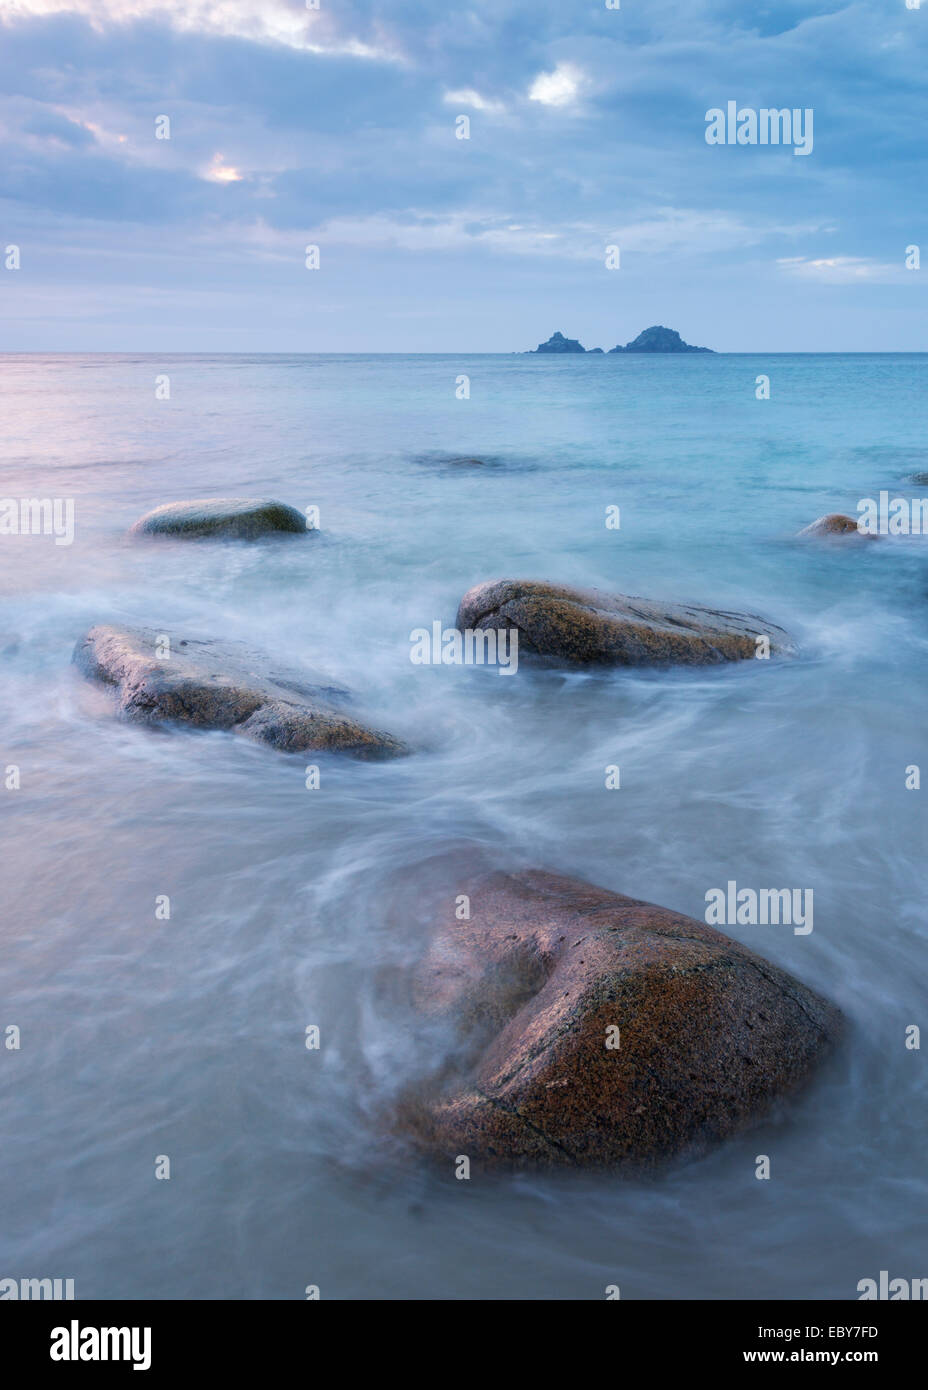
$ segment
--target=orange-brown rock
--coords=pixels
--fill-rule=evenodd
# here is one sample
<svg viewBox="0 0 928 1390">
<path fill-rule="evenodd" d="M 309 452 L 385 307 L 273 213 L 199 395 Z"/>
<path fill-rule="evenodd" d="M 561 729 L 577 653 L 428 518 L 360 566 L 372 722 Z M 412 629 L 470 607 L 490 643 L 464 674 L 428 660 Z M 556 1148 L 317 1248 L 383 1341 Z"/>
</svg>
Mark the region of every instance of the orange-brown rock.
<svg viewBox="0 0 928 1390">
<path fill-rule="evenodd" d="M 575 1165 L 646 1167 L 723 1139 L 753 1122 L 805 1078 L 841 1030 L 837 1008 L 769 961 L 693 918 L 572 879 L 533 871 L 485 874 L 449 893 L 450 908 L 414 978 L 417 1007 L 432 1017 L 454 1021 L 462 1042 L 455 1060 L 431 1089 L 423 1089 L 403 1107 L 403 1124 L 426 1151 L 452 1159 L 464 1154 L 482 1166 Z M 453 903 L 462 891 L 470 898 L 470 920 L 456 920 Z"/>
<path fill-rule="evenodd" d="M 348 691 L 312 673 L 281 668 L 245 644 L 166 633 L 160 630 L 103 625 L 92 628 L 75 648 L 73 660 L 86 677 L 116 688 L 118 713 L 130 721 L 149 724 L 184 724 L 203 728 L 231 730 L 284 751 L 337 750 L 367 759 L 388 758 L 408 751 L 395 737 L 364 725 L 341 707 L 350 697 Z"/>
<path fill-rule="evenodd" d="M 799 532 L 799 536 L 832 536 L 861 535 L 856 519 L 844 514 L 835 513 L 822 516 L 811 523 Z"/>
<path fill-rule="evenodd" d="M 771 653 L 791 651 L 791 640 L 782 629 L 755 615 L 720 611 L 698 605 L 664 603 L 592 589 L 581 589 L 544 582 L 505 579 L 483 583 L 470 590 L 461 601 L 457 617 L 457 629 L 518 629 L 519 652 L 532 652 L 570 663 L 638 665 L 674 663 L 707 664 L 754 658 L 759 651 L 757 637 L 767 637 Z"/>
</svg>

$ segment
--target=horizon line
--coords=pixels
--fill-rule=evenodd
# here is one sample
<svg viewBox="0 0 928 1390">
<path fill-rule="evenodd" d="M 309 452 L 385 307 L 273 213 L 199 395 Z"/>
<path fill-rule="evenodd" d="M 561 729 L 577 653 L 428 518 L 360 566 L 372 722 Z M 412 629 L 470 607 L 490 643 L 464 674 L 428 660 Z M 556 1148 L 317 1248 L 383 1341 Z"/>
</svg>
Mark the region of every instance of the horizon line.
<svg viewBox="0 0 928 1390">
<path fill-rule="evenodd" d="M 352 349 L 201 349 L 83 348 L 79 349 L 31 348 L 27 349 L 0 349 L 0 357 L 55 356 L 138 356 L 142 357 L 187 356 L 239 357 L 244 356 L 364 356 L 390 357 L 431 356 L 440 357 L 463 356 L 509 357 L 516 356 L 535 356 L 549 360 L 575 359 L 584 356 L 648 359 L 659 358 L 686 359 L 731 356 L 899 356 L 928 355 L 928 349 L 912 349 L 732 350 L 709 350 L 698 352 L 637 352 L 585 349 L 581 352 L 561 353 L 541 353 L 534 349 L 515 349 L 495 351 L 450 349 L 397 351 Z"/>
</svg>

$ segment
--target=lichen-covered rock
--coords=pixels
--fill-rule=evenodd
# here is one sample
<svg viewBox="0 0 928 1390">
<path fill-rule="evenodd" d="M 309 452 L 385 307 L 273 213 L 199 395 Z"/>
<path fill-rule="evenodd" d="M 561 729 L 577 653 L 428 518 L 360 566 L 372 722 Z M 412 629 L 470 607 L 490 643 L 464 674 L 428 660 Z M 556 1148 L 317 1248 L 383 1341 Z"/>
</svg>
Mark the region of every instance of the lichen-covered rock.
<svg viewBox="0 0 928 1390">
<path fill-rule="evenodd" d="M 419 1147 L 438 1157 L 465 1155 L 484 1166 L 571 1165 L 647 1167 L 719 1141 L 756 1121 L 775 1100 L 797 1087 L 840 1034 L 841 1016 L 835 1007 L 773 964 L 696 919 L 569 878 L 533 871 L 483 874 L 455 885 L 446 914 L 414 979 L 417 1008 L 435 1020 L 453 1020 L 463 1042 L 453 1065 L 434 1086 L 423 1086 L 400 1107 L 400 1125 Z M 459 921 L 454 907 L 461 892 L 470 899 L 470 920 Z"/>
<path fill-rule="evenodd" d="M 503 579 L 480 584 L 468 592 L 461 601 L 457 617 L 458 629 L 518 629 L 520 652 L 537 653 L 571 663 L 637 665 L 671 663 L 705 664 L 752 658 L 766 648 L 756 639 L 765 637 L 773 654 L 793 650 L 787 633 L 756 615 L 719 611 L 698 605 L 675 604 L 542 582 Z"/>
<path fill-rule="evenodd" d="M 202 728 L 231 730 L 284 751 L 341 750 L 363 758 L 388 758 L 409 751 L 393 736 L 367 727 L 339 708 L 350 696 L 348 691 L 310 673 L 282 670 L 243 643 L 183 637 L 155 629 L 103 626 L 93 627 L 75 647 L 74 661 L 86 677 L 115 687 L 119 712 L 125 719 L 146 724 L 179 723 Z"/>
<path fill-rule="evenodd" d="M 805 537 L 858 535 L 867 534 L 859 532 L 857 520 L 845 514 L 834 513 L 822 516 L 811 523 L 800 531 L 799 535 Z"/>
<path fill-rule="evenodd" d="M 213 498 L 170 503 L 157 507 L 135 522 L 130 533 L 136 535 L 161 535 L 190 539 L 211 538 L 251 540 L 277 533 L 307 533 L 307 517 L 293 507 L 278 501 L 256 498 Z"/>
</svg>

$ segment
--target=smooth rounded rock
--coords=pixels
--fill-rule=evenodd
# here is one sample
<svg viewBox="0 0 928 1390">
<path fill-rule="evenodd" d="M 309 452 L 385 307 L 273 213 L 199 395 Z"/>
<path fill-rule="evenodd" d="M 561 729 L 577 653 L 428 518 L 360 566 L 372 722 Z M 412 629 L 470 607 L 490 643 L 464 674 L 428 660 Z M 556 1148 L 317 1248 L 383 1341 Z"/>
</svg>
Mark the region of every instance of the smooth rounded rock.
<svg viewBox="0 0 928 1390">
<path fill-rule="evenodd" d="M 644 665 L 673 663 L 706 664 L 754 658 L 762 647 L 757 638 L 767 638 L 770 652 L 781 654 L 793 650 L 789 636 L 782 629 L 755 615 L 717 610 L 699 605 L 677 604 L 544 582 L 503 579 L 480 584 L 463 596 L 457 615 L 457 629 L 517 629 L 520 652 L 536 653 L 574 664 Z"/>
<path fill-rule="evenodd" d="M 92 628 L 76 646 L 73 660 L 85 676 L 116 688 L 118 713 L 130 721 L 148 724 L 184 724 L 202 728 L 231 730 L 284 751 L 338 750 L 369 759 L 394 757 L 409 751 L 392 735 L 370 728 L 342 711 L 340 706 L 351 698 L 349 691 L 311 673 L 282 669 L 243 643 L 179 636 L 162 630 L 104 625 Z"/>
<path fill-rule="evenodd" d="M 453 1022 L 462 1044 L 439 1080 L 406 1098 L 399 1115 L 401 1130 L 426 1152 L 449 1161 L 462 1153 L 484 1166 L 653 1166 L 676 1156 L 698 1152 L 757 1121 L 774 1102 L 800 1086 L 841 1033 L 841 1014 L 831 1004 L 783 970 L 704 923 L 658 906 L 544 871 L 463 877 L 444 898 L 447 908 L 414 980 L 414 999 L 420 1011 L 435 1021 Z M 469 898 L 470 919 L 459 921 L 455 906 L 462 892 Z"/>
<path fill-rule="evenodd" d="M 825 515 L 817 519 L 801 530 L 798 534 L 803 537 L 864 535 L 859 531 L 857 520 L 845 514 L 834 513 Z"/>
<path fill-rule="evenodd" d="M 278 533 L 296 534 L 308 532 L 307 518 L 295 508 L 275 500 L 255 498 L 213 498 L 163 504 L 136 521 L 129 532 L 134 535 L 167 536 L 189 539 L 215 538 L 251 540 Z"/>
</svg>

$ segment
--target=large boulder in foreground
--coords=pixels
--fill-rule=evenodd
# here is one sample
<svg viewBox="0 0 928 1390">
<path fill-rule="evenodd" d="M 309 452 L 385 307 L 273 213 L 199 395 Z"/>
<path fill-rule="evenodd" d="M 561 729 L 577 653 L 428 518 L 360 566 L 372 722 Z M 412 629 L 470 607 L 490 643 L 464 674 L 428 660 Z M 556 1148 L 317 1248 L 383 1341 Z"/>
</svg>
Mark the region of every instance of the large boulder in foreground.
<svg viewBox="0 0 928 1390">
<path fill-rule="evenodd" d="M 135 535 L 158 535 L 194 539 L 213 537 L 250 540 L 277 533 L 307 533 L 307 517 L 293 507 L 275 500 L 256 498 L 213 498 L 163 504 L 136 521 L 129 532 Z"/>
<path fill-rule="evenodd" d="M 872 533 L 863 533 L 859 531 L 857 519 L 845 514 L 834 513 L 825 515 L 817 519 L 801 530 L 798 534 L 803 537 L 863 535 L 869 538 L 873 538 Z"/>
<path fill-rule="evenodd" d="M 388 758 L 409 751 L 391 735 L 366 727 L 339 708 L 350 696 L 348 691 L 307 673 L 280 669 L 242 643 L 186 638 L 155 629 L 96 626 L 76 645 L 73 660 L 86 677 L 115 687 L 121 717 L 144 724 L 184 724 L 206 729 L 231 730 L 284 751 L 337 750 L 367 759 Z"/>
<path fill-rule="evenodd" d="M 480 584 L 463 596 L 457 616 L 458 629 L 518 629 L 520 652 L 532 652 L 570 662 L 633 665 L 679 663 L 706 664 L 756 657 L 759 635 L 768 638 L 771 653 L 793 650 L 787 633 L 756 615 L 719 611 L 702 606 L 655 602 L 647 599 L 540 582 L 503 579 Z"/>
<path fill-rule="evenodd" d="M 533 870 L 518 874 L 491 873 L 452 888 L 447 912 L 414 979 L 418 1008 L 438 1020 L 454 1020 L 464 1047 L 435 1088 L 423 1088 L 401 1108 L 401 1126 L 421 1150 L 451 1160 L 462 1154 L 487 1167 L 579 1165 L 649 1167 L 675 1156 L 695 1153 L 755 1122 L 775 1100 L 797 1087 L 840 1034 L 841 1016 L 835 1007 L 779 968 L 696 919 L 568 878 Z M 462 891 L 470 897 L 470 921 L 457 921 L 454 902 Z"/>
</svg>

